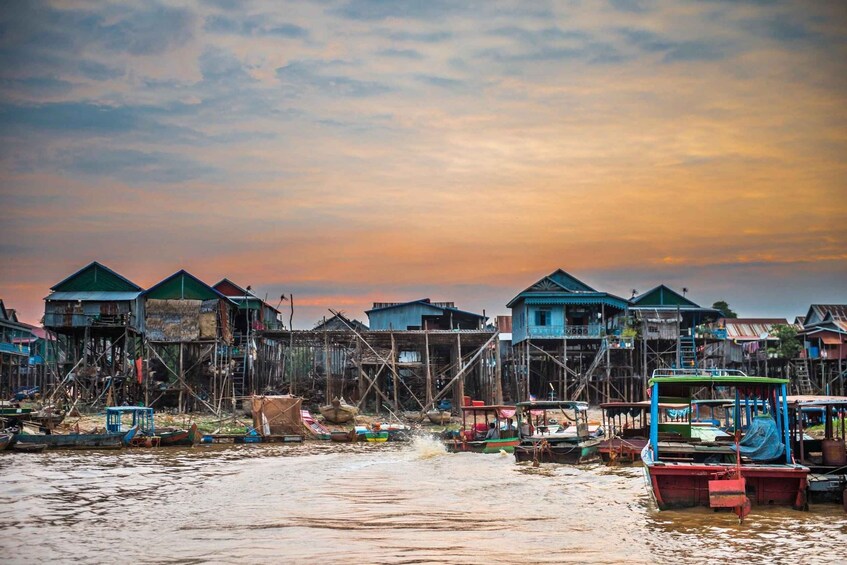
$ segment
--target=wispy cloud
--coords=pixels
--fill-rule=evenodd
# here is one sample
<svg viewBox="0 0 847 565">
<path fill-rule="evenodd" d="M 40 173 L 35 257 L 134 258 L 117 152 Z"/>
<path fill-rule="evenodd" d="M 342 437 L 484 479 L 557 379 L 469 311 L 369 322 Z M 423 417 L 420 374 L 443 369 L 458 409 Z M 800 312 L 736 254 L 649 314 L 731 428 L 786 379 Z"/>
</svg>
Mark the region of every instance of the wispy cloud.
<svg viewBox="0 0 847 565">
<path fill-rule="evenodd" d="M 35 320 L 45 288 L 91 259 L 102 259 L 147 285 L 183 266 L 210 280 L 231 275 L 273 295 L 292 290 L 302 299 L 302 315 L 320 315 L 328 303 L 359 316 L 371 300 L 434 297 L 455 300 L 464 307 L 498 313 L 517 290 L 559 265 L 617 293 L 666 281 L 695 289 L 699 300 L 728 299 L 743 312 L 794 315 L 800 301 L 847 301 L 847 258 L 844 254 L 847 177 L 847 15 L 838 3 L 637 1 L 575 2 L 328 0 L 280 4 L 264 0 L 167 3 L 29 1 L 0 11 L 0 237 L 0 259 L 16 268 L 0 270 L 0 291 Z"/>
</svg>

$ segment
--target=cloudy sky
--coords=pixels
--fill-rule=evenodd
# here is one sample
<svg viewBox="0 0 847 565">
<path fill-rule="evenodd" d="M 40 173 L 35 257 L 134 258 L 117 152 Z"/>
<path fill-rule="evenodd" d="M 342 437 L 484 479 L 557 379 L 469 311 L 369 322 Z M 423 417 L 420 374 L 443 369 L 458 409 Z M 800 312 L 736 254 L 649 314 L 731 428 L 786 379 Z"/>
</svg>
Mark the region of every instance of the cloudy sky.
<svg viewBox="0 0 847 565">
<path fill-rule="evenodd" d="M 497 315 L 514 294 L 559 266 L 596 287 L 626 296 L 664 282 L 707 305 L 724 298 L 743 315 L 801 315 L 810 302 L 847 302 L 847 4 L 842 2 L 694 1 L 635 0 L 534 2 L 378 0 L 265 2 L 3 2 L 0 12 L 0 297 L 35 322 L 50 286 L 94 259 L 146 287 L 183 267 L 212 284 L 225 275 L 276 302 L 281 292 L 295 293 L 295 326 L 309 326 L 332 306 L 359 318 L 373 300 L 452 299 L 461 307 Z"/>
</svg>

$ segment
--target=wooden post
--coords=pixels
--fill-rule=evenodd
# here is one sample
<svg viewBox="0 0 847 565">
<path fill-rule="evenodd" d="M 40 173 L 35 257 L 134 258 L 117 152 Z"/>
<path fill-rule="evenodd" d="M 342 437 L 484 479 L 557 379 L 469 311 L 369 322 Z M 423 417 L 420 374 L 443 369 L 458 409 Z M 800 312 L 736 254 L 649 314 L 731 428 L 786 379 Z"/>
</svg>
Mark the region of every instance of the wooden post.
<svg viewBox="0 0 847 565">
<path fill-rule="evenodd" d="M 329 355 L 328 335 L 326 323 L 326 319 L 324 316 L 324 345 L 325 377 L 326 381 L 325 386 L 327 403 L 331 403 L 333 399 L 333 394 L 334 392 L 332 384 L 332 375 L 330 353 Z"/>
<path fill-rule="evenodd" d="M 431 405 L 433 396 L 432 391 L 432 378 L 430 364 L 430 354 L 429 347 L 428 330 L 424 330 L 425 342 L 425 353 L 426 375 L 426 392 L 425 401 L 427 405 Z"/>
<path fill-rule="evenodd" d="M 461 344 L 461 334 L 457 332 L 457 371 L 461 371 L 463 368 L 462 347 Z M 464 397 L 464 377 L 457 380 L 457 387 L 458 403 L 461 407 Z"/>
<path fill-rule="evenodd" d="M 495 342 L 495 383 L 494 387 L 495 395 L 495 403 L 499 405 L 503 403 L 502 376 L 502 364 L 500 346 L 499 329 L 498 332 L 498 336 Z"/>
<path fill-rule="evenodd" d="M 399 399 L 399 380 L 396 368 L 396 364 L 397 354 L 395 338 L 393 332 L 390 334 L 391 344 L 391 364 L 393 388 L 393 396 L 395 412 L 399 412 L 400 408 Z M 357 340 L 357 348 L 359 347 L 359 343 Z"/>
</svg>

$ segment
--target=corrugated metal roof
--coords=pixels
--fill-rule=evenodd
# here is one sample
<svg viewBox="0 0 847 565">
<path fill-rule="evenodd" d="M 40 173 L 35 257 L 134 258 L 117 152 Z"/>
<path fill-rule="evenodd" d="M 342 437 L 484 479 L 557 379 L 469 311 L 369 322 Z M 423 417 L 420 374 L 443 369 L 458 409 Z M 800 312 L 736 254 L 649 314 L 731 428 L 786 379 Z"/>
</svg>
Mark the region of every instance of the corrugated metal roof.
<svg viewBox="0 0 847 565">
<path fill-rule="evenodd" d="M 97 302 L 104 301 L 128 301 L 135 300 L 141 293 L 141 291 L 135 292 L 119 292 L 97 291 L 78 291 L 70 292 L 54 292 L 45 298 L 45 300 L 52 301 L 93 301 Z"/>
<path fill-rule="evenodd" d="M 739 318 L 737 319 L 723 319 L 726 329 L 728 339 L 755 340 L 765 339 L 770 337 L 770 333 L 776 324 L 788 325 L 787 319 L 765 318 Z"/>
</svg>

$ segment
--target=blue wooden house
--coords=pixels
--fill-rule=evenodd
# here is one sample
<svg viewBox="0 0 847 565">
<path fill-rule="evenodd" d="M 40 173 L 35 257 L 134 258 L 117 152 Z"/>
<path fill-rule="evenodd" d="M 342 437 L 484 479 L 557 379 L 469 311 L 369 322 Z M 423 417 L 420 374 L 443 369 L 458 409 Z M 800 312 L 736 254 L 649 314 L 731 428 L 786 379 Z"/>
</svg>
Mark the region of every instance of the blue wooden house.
<svg viewBox="0 0 847 565">
<path fill-rule="evenodd" d="M 619 320 L 626 313 L 628 301 L 612 294 L 594 289 L 561 269 L 558 269 L 515 296 L 506 306 L 512 310 L 512 343 L 516 345 L 528 339 L 535 340 L 597 340 L 619 329 Z"/>
<path fill-rule="evenodd" d="M 409 330 L 473 330 L 482 329 L 486 320 L 485 316 L 457 309 L 453 302 L 433 302 L 428 298 L 408 302 L 374 303 L 373 308 L 365 312 L 369 319 L 369 326 L 371 330 L 394 330 L 398 331 Z"/>
</svg>

